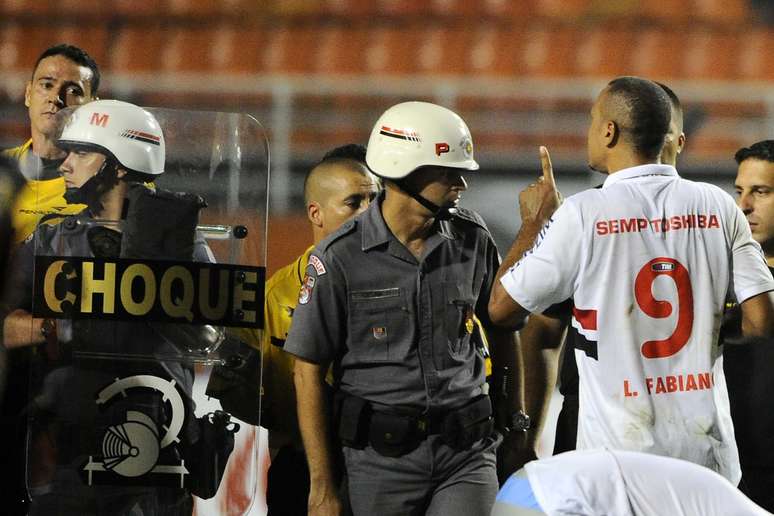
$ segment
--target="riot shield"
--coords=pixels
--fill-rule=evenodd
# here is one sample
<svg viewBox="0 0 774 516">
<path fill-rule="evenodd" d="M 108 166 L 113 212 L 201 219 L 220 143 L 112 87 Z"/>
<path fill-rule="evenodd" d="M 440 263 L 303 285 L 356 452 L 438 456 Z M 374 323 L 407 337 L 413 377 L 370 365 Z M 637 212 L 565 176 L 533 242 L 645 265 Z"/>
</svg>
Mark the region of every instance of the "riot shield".
<svg viewBox="0 0 774 516">
<path fill-rule="evenodd" d="M 114 132 L 111 144 L 69 147 L 68 152 L 100 152 L 117 162 L 116 171 L 124 170 L 120 154 L 110 146 L 141 142 L 165 146 L 164 173 L 151 178 L 129 174 L 104 179 L 111 170 L 107 164 L 98 172 L 97 201 L 76 215 L 45 217 L 18 255 L 27 262 L 15 270 L 21 293 L 12 315 L 29 315 L 29 346 L 34 349 L 28 408 L 26 482 L 31 514 L 191 514 L 195 503 L 197 514 L 246 514 L 254 503 L 262 462 L 257 443 L 260 408 L 261 352 L 266 249 L 268 146 L 264 128 L 252 117 L 242 114 L 146 108 L 159 122 L 163 135 L 113 124 L 117 115 L 91 114 L 93 131 Z M 67 110 L 59 115 L 64 129 L 73 117 Z"/>
</svg>

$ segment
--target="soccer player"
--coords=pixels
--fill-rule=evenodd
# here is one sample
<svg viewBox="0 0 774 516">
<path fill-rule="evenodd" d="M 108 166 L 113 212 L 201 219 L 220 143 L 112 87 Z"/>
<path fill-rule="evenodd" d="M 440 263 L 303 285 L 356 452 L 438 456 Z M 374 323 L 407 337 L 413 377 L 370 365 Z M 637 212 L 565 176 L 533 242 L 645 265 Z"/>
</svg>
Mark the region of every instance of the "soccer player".
<svg viewBox="0 0 774 516">
<path fill-rule="evenodd" d="M 706 468 L 682 460 L 636 452 L 596 449 L 563 453 L 556 456 L 531 462 L 512 476 L 499 492 L 492 516 L 536 516 L 548 514 L 568 514 L 634 516 L 666 515 L 737 516 L 762 516 L 769 513 L 759 507 L 722 477 Z"/>
<path fill-rule="evenodd" d="M 559 370 L 559 389 L 563 398 L 562 407 L 557 419 L 553 454 L 575 449 L 577 436 L 579 379 L 574 350 L 577 342 L 583 348 L 584 337 L 569 324 L 572 308 L 572 299 L 551 308 L 547 312 L 551 317 L 530 318 L 530 322 L 522 333 L 522 342 L 534 341 L 547 357 L 538 363 L 544 366 L 543 370 L 536 371 L 533 376 L 542 374 L 547 378 L 541 382 L 539 376 L 534 384 L 536 391 L 545 386 L 545 396 L 533 396 L 536 405 L 530 409 L 538 417 L 545 412 L 554 383 L 551 368 L 556 361 L 560 343 L 566 330 L 567 334 Z M 660 158 L 661 163 L 674 166 L 685 145 L 686 139 L 683 129 L 683 109 L 679 99 L 672 89 L 661 83 L 657 83 L 669 97 L 671 109 L 670 123 Z M 540 420 L 536 418 L 536 425 L 540 425 Z"/>
<path fill-rule="evenodd" d="M 576 357 L 580 376 L 579 449 L 599 447 L 647 452 L 684 459 L 713 469 L 736 484 L 741 476 L 722 369 L 716 366 L 719 323 L 730 284 L 741 305 L 744 335 L 767 336 L 774 334 L 774 307 L 769 293 L 774 285 L 758 244 L 752 239 L 743 215 L 728 195 L 714 186 L 681 179 L 673 166 L 658 164 L 670 121 L 669 97 L 657 84 L 641 78 L 621 77 L 610 82 L 594 103 L 588 137 L 589 167 L 609 175 L 601 189 L 586 190 L 559 203 L 547 149 L 541 149 L 544 176 L 520 194 L 522 228 L 500 270 L 488 306 L 494 323 L 514 327 L 530 312 L 539 313 L 551 305 L 573 297 L 572 324 L 587 341 Z"/>
</svg>

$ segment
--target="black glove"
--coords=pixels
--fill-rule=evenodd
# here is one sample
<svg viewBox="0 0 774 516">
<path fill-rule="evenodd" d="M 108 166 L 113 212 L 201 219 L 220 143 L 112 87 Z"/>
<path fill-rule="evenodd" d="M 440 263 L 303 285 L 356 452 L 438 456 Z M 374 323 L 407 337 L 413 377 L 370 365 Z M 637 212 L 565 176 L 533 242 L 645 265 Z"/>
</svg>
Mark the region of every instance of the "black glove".
<svg viewBox="0 0 774 516">
<path fill-rule="evenodd" d="M 121 257 L 128 258 L 160 259 L 188 261 L 192 260 L 196 229 L 199 212 L 207 204 L 200 196 L 188 193 L 151 189 L 140 183 L 132 183 L 126 196 L 129 202 L 124 229 Z"/>
</svg>

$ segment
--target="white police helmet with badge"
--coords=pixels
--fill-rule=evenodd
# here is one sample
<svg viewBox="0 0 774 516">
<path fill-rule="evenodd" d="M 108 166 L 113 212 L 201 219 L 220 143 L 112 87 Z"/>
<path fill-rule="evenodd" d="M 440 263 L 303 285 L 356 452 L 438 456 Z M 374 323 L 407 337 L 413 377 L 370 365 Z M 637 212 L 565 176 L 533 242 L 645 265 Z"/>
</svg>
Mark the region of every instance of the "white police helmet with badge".
<svg viewBox="0 0 774 516">
<path fill-rule="evenodd" d="M 475 160 L 473 142 L 469 129 L 461 117 L 449 109 L 431 103 L 413 101 L 398 104 L 385 111 L 372 129 L 367 149 L 366 162 L 373 173 L 392 182 L 432 213 L 435 218 L 441 220 L 450 218 L 459 212 L 452 204 L 439 206 L 424 197 L 403 179 L 424 167 L 439 167 L 475 171 L 480 167 Z"/>
<path fill-rule="evenodd" d="M 68 150 L 77 148 L 102 153 L 113 159 L 124 169 L 146 175 L 153 176 L 163 173 L 165 160 L 165 145 L 163 133 L 157 120 L 150 112 L 138 106 L 125 102 L 114 100 L 100 100 L 88 103 L 77 108 L 66 122 L 57 144 L 61 149 Z"/>
<path fill-rule="evenodd" d="M 476 170 L 480 167 L 474 158 L 473 141 L 469 130 L 463 119 L 451 110 L 432 103 L 413 101 L 397 104 L 384 112 L 373 127 L 368 143 L 366 159 L 368 166 L 376 175 L 388 179 L 402 179 L 421 167 L 430 166 L 438 166 L 469 170 Z"/>
</svg>

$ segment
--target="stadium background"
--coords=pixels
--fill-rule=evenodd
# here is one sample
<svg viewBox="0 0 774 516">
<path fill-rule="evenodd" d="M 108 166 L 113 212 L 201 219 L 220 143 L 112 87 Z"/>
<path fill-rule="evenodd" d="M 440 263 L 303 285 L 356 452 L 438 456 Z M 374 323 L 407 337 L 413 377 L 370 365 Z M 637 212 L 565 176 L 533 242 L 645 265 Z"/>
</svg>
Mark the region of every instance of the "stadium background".
<svg viewBox="0 0 774 516">
<path fill-rule="evenodd" d="M 311 239 L 300 197 L 303 174 L 328 149 L 347 142 L 366 143 L 371 125 L 387 106 L 412 98 L 436 102 L 458 111 L 470 125 L 482 171 L 468 176 L 470 189 L 463 197 L 463 205 L 481 211 L 504 251 L 518 228 L 517 193 L 539 173 L 538 145 L 546 145 L 551 153 L 559 187 L 565 195 L 602 183 L 603 176 L 587 172 L 585 145 L 590 106 L 599 90 L 616 75 L 639 75 L 667 83 L 684 102 L 687 146 L 677 166 L 685 177 L 713 182 L 731 192 L 736 168 L 732 155 L 739 148 L 774 134 L 774 0 L 81 0 L 0 0 L 0 149 L 17 145 L 29 138 L 28 119 L 23 102 L 24 86 L 42 49 L 64 41 L 86 48 L 103 70 L 100 98 L 116 98 L 147 106 L 242 112 L 254 115 L 268 131 L 271 155 L 270 217 L 268 259 L 269 274 L 298 255 Z"/>
</svg>

